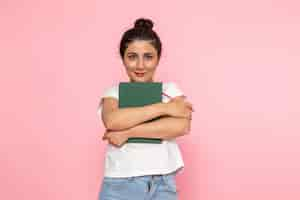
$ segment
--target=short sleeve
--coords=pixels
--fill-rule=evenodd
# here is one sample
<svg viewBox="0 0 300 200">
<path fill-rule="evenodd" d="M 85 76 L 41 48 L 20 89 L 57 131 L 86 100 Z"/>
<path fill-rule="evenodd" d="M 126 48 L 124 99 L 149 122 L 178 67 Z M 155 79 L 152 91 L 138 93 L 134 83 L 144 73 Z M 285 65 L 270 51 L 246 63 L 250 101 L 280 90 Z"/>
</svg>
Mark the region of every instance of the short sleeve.
<svg viewBox="0 0 300 200">
<path fill-rule="evenodd" d="M 113 87 L 106 89 L 103 93 L 99 98 L 99 103 L 98 107 L 97 112 L 98 117 L 101 117 L 102 108 L 103 98 L 108 97 L 112 97 L 118 99 L 119 99 L 119 95 L 118 86 L 113 86 Z"/>
<path fill-rule="evenodd" d="M 183 91 L 179 88 L 177 84 L 173 82 L 169 82 L 169 83 L 164 84 L 163 90 L 164 94 L 168 96 L 169 98 L 173 98 L 179 96 L 184 96 L 184 95 Z"/>
</svg>

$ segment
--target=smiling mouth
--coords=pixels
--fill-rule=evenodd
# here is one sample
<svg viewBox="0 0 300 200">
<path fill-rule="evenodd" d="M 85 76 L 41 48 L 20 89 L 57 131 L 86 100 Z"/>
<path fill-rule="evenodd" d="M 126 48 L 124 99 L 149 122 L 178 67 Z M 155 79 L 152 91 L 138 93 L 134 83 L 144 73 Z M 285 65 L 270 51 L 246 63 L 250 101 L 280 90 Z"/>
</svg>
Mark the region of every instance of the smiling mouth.
<svg viewBox="0 0 300 200">
<path fill-rule="evenodd" d="M 143 77 L 145 74 L 145 72 L 140 73 L 142 72 L 134 72 L 137 77 Z"/>
</svg>

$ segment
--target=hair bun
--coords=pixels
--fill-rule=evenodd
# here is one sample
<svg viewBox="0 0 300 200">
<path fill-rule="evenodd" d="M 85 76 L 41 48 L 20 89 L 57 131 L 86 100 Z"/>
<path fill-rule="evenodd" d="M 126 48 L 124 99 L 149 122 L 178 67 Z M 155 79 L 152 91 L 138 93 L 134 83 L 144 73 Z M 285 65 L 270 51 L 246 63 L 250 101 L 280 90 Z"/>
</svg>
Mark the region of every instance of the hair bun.
<svg viewBox="0 0 300 200">
<path fill-rule="evenodd" d="M 149 30 L 147 29 L 151 30 L 153 27 L 153 23 L 150 19 L 140 18 L 136 20 L 134 26 L 134 28 L 143 28 Z"/>
</svg>

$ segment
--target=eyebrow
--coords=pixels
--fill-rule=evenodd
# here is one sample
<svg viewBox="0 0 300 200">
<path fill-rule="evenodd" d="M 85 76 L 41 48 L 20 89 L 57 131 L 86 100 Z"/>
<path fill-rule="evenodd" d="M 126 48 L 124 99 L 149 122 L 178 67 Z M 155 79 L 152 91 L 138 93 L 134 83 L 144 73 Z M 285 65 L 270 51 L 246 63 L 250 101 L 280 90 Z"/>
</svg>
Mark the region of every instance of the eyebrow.
<svg viewBox="0 0 300 200">
<path fill-rule="evenodd" d="M 128 52 L 127 55 L 132 54 L 137 54 L 134 52 Z"/>
<path fill-rule="evenodd" d="M 152 55 L 154 54 L 150 52 L 146 52 L 145 55 Z"/>
<path fill-rule="evenodd" d="M 147 52 L 143 54 L 152 55 L 155 53 L 151 52 Z M 135 52 L 129 52 L 126 54 L 138 54 Z"/>
</svg>

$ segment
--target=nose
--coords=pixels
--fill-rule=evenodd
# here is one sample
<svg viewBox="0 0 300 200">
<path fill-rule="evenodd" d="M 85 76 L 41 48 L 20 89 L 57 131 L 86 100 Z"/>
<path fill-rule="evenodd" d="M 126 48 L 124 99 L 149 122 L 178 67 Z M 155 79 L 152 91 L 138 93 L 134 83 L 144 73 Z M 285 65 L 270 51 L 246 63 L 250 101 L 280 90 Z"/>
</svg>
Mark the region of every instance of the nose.
<svg viewBox="0 0 300 200">
<path fill-rule="evenodd" d="M 137 67 L 137 69 L 143 69 L 144 67 L 143 60 L 141 58 L 138 62 Z"/>
</svg>

